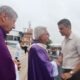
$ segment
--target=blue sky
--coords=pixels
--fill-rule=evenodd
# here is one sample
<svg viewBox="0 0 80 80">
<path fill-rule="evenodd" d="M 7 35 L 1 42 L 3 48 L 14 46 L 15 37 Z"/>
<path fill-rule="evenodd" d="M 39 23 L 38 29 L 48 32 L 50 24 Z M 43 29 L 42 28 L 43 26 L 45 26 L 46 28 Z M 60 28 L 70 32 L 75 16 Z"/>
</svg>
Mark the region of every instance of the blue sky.
<svg viewBox="0 0 80 80">
<path fill-rule="evenodd" d="M 18 14 L 19 17 L 18 18 L 16 24 L 16 30 L 18 30 L 23 31 L 25 27 L 26 29 L 28 26 L 29 21 L 31 22 L 32 28 L 36 27 L 37 26 L 42 25 L 47 27 L 51 36 L 50 38 L 53 40 L 53 43 L 61 43 L 62 39 L 62 38 L 58 30 L 57 23 L 60 19 L 65 18 L 71 19 L 70 20 L 72 23 L 72 28 L 73 32 L 79 35 L 80 37 L 79 33 L 80 27 L 79 28 L 80 18 L 80 0 L 0 0 L 0 5 L 8 5 L 14 8 Z"/>
</svg>

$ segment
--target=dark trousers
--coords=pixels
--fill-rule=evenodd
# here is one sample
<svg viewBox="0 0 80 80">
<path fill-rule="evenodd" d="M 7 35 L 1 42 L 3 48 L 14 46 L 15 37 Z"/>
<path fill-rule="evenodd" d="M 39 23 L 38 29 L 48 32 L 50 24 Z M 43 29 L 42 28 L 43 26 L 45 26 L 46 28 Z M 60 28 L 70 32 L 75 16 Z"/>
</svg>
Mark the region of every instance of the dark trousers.
<svg viewBox="0 0 80 80">
<path fill-rule="evenodd" d="M 76 72 L 78 73 L 73 74 L 71 78 L 66 80 L 80 80 L 80 71 Z M 70 72 L 72 70 L 70 69 L 63 69 L 63 73 Z M 62 78 L 62 80 L 63 80 L 63 79 Z"/>
</svg>

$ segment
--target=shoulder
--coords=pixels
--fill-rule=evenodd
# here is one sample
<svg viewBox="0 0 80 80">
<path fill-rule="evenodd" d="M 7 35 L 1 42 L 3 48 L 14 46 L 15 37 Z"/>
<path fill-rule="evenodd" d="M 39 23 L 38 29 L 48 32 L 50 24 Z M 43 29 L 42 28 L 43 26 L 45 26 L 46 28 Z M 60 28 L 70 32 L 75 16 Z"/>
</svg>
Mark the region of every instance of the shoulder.
<svg viewBox="0 0 80 80">
<path fill-rule="evenodd" d="M 36 43 L 34 44 L 32 44 L 29 48 L 28 50 L 30 51 L 31 50 L 39 51 L 43 51 L 45 49 Z"/>
<path fill-rule="evenodd" d="M 80 38 L 77 34 L 73 33 L 72 34 L 72 39 L 77 40 L 79 40 Z"/>
<path fill-rule="evenodd" d="M 78 35 L 74 34 L 73 38 L 73 42 L 74 41 L 76 46 L 80 46 L 80 37 Z"/>
<path fill-rule="evenodd" d="M 77 42 L 75 43 L 80 42 L 80 37 L 78 35 L 74 34 L 73 37 L 73 39 Z"/>
<path fill-rule="evenodd" d="M 36 44 L 32 44 L 29 48 L 30 49 L 38 49 L 40 47 Z"/>
</svg>

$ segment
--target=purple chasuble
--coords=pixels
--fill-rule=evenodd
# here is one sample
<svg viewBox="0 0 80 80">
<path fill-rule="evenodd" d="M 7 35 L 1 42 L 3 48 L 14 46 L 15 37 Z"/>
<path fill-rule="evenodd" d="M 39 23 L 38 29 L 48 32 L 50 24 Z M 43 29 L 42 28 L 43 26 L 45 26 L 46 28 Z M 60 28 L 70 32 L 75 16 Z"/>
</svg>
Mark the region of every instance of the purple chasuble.
<svg viewBox="0 0 80 80">
<path fill-rule="evenodd" d="M 48 56 L 47 53 L 46 49 L 45 49 L 38 45 L 33 45 L 30 49 L 28 55 L 29 55 L 28 58 L 28 80 L 54 80 L 51 76 L 53 71 L 52 68 L 53 70 L 52 65 L 53 64 L 51 64 Z"/>
<path fill-rule="evenodd" d="M 14 63 L 11 56 L 9 51 L 7 47 L 5 41 L 5 37 L 6 33 L 0 26 L 0 80 L 16 80 L 15 68 Z"/>
</svg>

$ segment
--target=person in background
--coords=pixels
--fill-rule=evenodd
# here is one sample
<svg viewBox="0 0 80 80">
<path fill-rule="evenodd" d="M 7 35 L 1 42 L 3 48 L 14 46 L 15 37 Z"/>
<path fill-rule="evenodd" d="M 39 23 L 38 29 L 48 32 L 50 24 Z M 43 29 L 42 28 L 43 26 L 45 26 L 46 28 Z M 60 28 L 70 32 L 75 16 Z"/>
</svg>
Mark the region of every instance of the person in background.
<svg viewBox="0 0 80 80">
<path fill-rule="evenodd" d="M 28 80 L 54 80 L 53 75 L 53 66 L 50 61 L 50 59 L 48 55 L 48 52 L 46 48 L 47 47 L 46 44 L 48 42 L 49 38 L 49 34 L 46 28 L 47 27 L 39 26 L 34 29 L 34 34 L 35 40 L 31 46 L 30 47 L 28 54 Z"/>
<path fill-rule="evenodd" d="M 23 35 L 20 41 L 20 45 L 23 50 L 24 50 L 25 54 L 28 52 L 28 48 L 27 41 L 24 40 L 24 36 Z M 26 37 L 25 36 L 25 38 L 26 38 Z"/>
<path fill-rule="evenodd" d="M 24 44 L 23 40 L 22 42 L 22 37 L 19 41 L 19 42 L 16 46 L 15 58 L 17 61 L 17 65 L 19 77 L 19 80 L 27 80 L 27 62 L 26 59 L 27 61 L 27 57 L 28 55 L 24 52 L 26 51 L 22 48 Z M 19 61 L 20 64 L 18 64 Z"/>
<path fill-rule="evenodd" d="M 67 19 L 63 19 L 58 22 L 58 27 L 60 32 L 62 36 L 66 36 L 65 37 L 62 43 L 62 50 L 61 51 L 62 55 L 61 55 L 63 60 L 62 61 L 62 65 L 63 71 L 62 75 L 61 75 L 63 80 L 80 80 L 80 38 L 72 32 L 71 27 L 71 22 Z"/>
<path fill-rule="evenodd" d="M 6 35 L 8 33 L 14 28 L 15 28 L 15 24 L 17 17 L 18 17 L 16 12 L 10 7 L 5 5 L 1 6 L 0 7 L 0 80 L 16 80 L 15 66 L 9 51 L 8 49 L 5 41 Z"/>
</svg>

